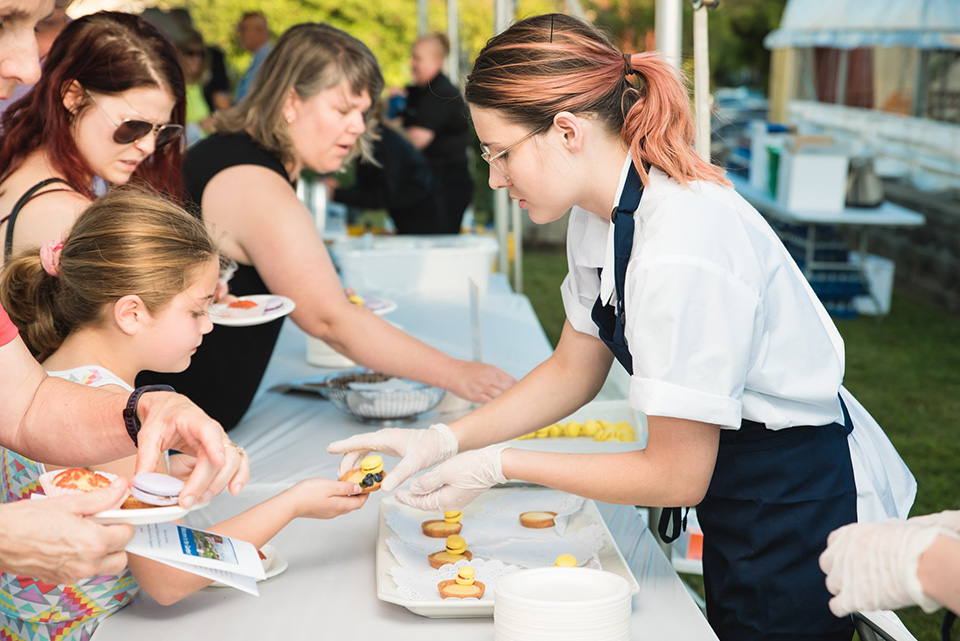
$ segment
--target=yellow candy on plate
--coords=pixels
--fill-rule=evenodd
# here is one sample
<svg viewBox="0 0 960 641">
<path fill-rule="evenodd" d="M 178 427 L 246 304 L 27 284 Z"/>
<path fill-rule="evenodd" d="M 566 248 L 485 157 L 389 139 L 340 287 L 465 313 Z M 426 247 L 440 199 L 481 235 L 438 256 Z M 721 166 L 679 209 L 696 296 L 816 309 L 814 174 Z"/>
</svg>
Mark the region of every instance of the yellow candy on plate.
<svg viewBox="0 0 960 641">
<path fill-rule="evenodd" d="M 550 437 L 556 437 L 561 436 L 563 432 L 563 428 L 558 424 L 554 424 L 549 426 L 548 433 Z"/>
<path fill-rule="evenodd" d="M 593 436 L 599 431 L 601 427 L 598 421 L 594 420 L 587 420 L 581 427 L 581 433 L 586 436 Z"/>
<path fill-rule="evenodd" d="M 564 436 L 569 437 L 576 437 L 580 436 L 581 426 L 579 423 L 572 421 L 566 423 L 563 427 L 563 432 Z"/>
</svg>

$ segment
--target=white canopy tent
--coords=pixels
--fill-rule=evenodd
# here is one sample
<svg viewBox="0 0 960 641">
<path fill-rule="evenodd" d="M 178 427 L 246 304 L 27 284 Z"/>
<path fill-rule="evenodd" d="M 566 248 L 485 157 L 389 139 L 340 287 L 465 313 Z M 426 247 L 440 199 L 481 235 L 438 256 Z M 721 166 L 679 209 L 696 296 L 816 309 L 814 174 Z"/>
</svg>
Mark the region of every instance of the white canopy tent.
<svg viewBox="0 0 960 641">
<path fill-rule="evenodd" d="M 767 49 L 781 49 L 793 47 L 828 47 L 842 49 L 877 46 L 882 47 L 902 46 L 919 49 L 960 49 L 960 0 L 788 0 L 779 27 L 765 38 L 764 43 Z"/>
</svg>

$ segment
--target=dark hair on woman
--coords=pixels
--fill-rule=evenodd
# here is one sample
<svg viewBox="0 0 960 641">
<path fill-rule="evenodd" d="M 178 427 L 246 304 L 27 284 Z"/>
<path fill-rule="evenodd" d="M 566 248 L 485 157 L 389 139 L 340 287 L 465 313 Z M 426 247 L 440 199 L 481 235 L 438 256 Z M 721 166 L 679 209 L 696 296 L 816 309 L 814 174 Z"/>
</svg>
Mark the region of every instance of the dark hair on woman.
<svg viewBox="0 0 960 641">
<path fill-rule="evenodd" d="M 498 111 L 511 122 L 528 126 L 532 129 L 547 129 L 555 115 L 563 111 L 594 114 L 608 131 L 616 132 L 630 149 L 634 163 L 644 183 L 649 180 L 644 163 L 656 166 L 682 184 L 699 180 L 727 183 L 722 169 L 702 160 L 693 149 L 694 128 L 689 97 L 680 72 L 652 52 L 628 55 L 620 53 L 603 33 L 587 23 L 564 14 L 546 14 L 522 20 L 488 41 L 478 56 L 465 86 L 465 99 L 469 104 Z M 628 74 L 638 80 L 636 87 L 627 80 Z"/>
<path fill-rule="evenodd" d="M 69 24 L 57 38 L 44 64 L 41 78 L 34 88 L 5 112 L 2 119 L 3 138 L 0 147 L 1 181 L 17 169 L 31 153 L 42 148 L 49 150 L 49 159 L 70 184 L 88 199 L 96 198 L 92 186 L 93 173 L 84 160 L 74 140 L 72 126 L 78 116 L 93 104 L 86 96 L 74 114 L 64 106 L 64 98 L 73 81 L 91 92 L 114 95 L 133 88 L 153 87 L 168 91 L 175 101 L 171 122 L 182 125 L 185 121 L 186 100 L 184 78 L 176 49 L 159 30 L 136 15 L 117 12 L 101 12 L 85 16 Z M 182 197 L 181 146 L 175 142 L 157 150 L 140 164 L 133 177 L 167 196 L 178 200 Z"/>
<path fill-rule="evenodd" d="M 23 339 L 33 355 L 41 361 L 49 357 L 72 331 L 102 322 L 105 308 L 124 296 L 134 294 L 140 297 L 151 314 L 160 312 L 179 294 L 192 285 L 199 269 L 218 257 L 217 247 L 202 221 L 157 194 L 133 186 L 119 186 L 93 202 L 80 216 L 62 243 L 57 275 L 53 276 L 44 268 L 39 247 L 26 250 L 8 262 L 0 272 L 0 302 L 20 331 Z"/>
</svg>

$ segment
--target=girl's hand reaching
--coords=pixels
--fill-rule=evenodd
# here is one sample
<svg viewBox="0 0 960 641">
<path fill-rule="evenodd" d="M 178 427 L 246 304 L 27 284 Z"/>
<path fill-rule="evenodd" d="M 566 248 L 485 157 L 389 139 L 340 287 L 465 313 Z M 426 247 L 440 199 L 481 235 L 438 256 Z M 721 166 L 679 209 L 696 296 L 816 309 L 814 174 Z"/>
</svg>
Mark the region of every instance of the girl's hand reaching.
<svg viewBox="0 0 960 641">
<path fill-rule="evenodd" d="M 294 496 L 295 518 L 302 518 L 329 519 L 358 509 L 364 505 L 368 498 L 369 494 L 361 494 L 362 489 L 358 484 L 331 480 L 322 478 L 308 478 L 297 483 L 289 491 Z"/>
</svg>

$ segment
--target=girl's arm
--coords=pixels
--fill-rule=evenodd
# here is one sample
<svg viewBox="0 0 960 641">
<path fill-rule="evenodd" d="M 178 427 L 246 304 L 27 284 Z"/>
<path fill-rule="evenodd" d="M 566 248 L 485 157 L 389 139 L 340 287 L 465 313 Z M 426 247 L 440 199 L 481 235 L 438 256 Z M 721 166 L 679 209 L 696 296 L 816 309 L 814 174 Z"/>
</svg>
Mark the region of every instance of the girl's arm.
<svg viewBox="0 0 960 641">
<path fill-rule="evenodd" d="M 262 167 L 243 165 L 225 170 L 212 179 L 204 191 L 202 206 L 206 223 L 218 237 L 223 237 L 222 246 L 227 254 L 239 262 L 254 265 L 271 292 L 289 297 L 298 303 L 291 317 L 306 332 L 329 343 L 332 347 L 362 365 L 388 374 L 402 376 L 447 389 L 469 400 L 486 403 L 514 383 L 511 377 L 493 366 L 454 359 L 399 330 L 370 311 L 347 300 L 331 260 L 310 214 L 287 183 L 276 173 Z"/>
<path fill-rule="evenodd" d="M 310 478 L 299 482 L 294 486 L 234 517 L 209 528 L 209 531 L 251 542 L 258 550 L 286 525 L 296 518 L 328 519 L 357 509 L 365 503 L 368 494 L 359 494 L 360 488 L 356 483 L 347 483 L 318 478 Z M 171 605 L 210 584 L 211 580 L 135 555 L 128 554 L 129 567 L 143 590 L 161 605 Z"/>
</svg>

